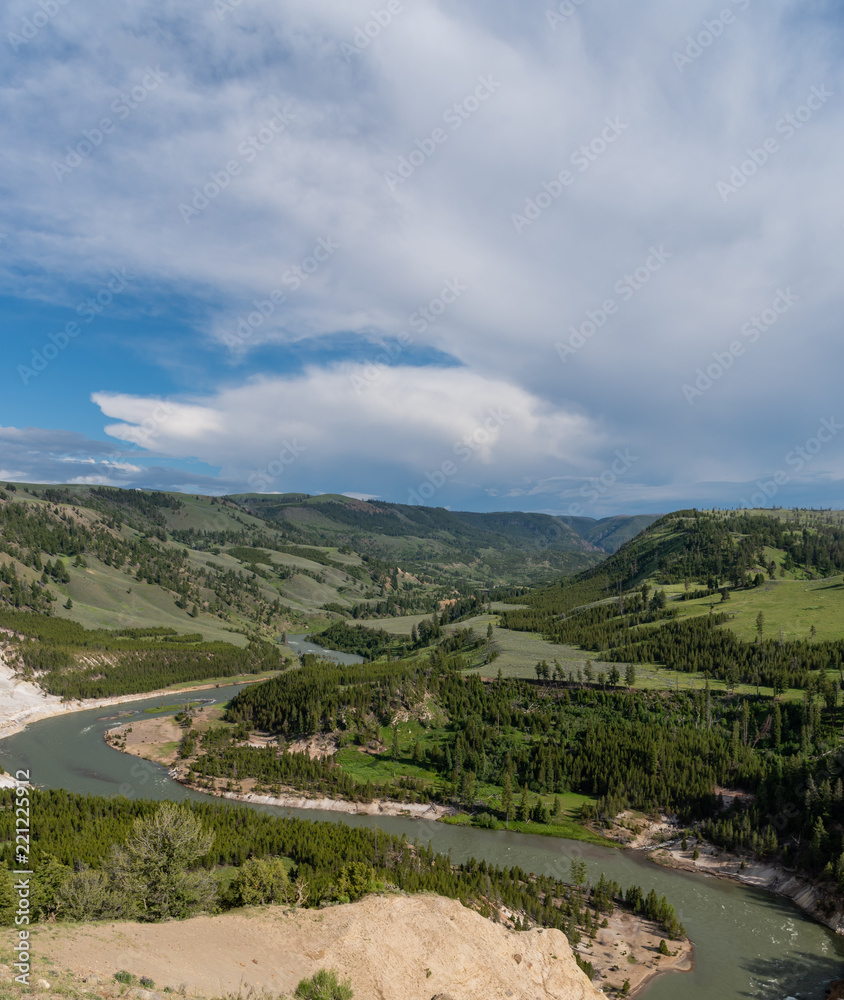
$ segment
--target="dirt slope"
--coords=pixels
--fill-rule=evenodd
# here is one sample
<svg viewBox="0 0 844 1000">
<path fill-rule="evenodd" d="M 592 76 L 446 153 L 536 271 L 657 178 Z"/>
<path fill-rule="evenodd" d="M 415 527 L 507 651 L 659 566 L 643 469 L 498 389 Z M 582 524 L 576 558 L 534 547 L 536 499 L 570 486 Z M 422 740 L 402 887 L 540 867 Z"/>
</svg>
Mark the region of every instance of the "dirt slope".
<svg viewBox="0 0 844 1000">
<path fill-rule="evenodd" d="M 351 980 L 356 1000 L 427 1000 L 443 992 L 459 1000 L 597 1000 L 601 995 L 578 969 L 565 936 L 558 930 L 511 932 L 465 908 L 459 902 L 435 896 L 383 896 L 320 911 L 285 911 L 276 906 L 156 925 L 129 923 L 43 926 L 36 929 L 35 966 L 47 956 L 59 967 L 110 979 L 119 968 L 152 978 L 158 989 L 186 984 L 188 991 L 213 996 L 250 987 L 292 993 L 300 979 L 324 967 L 334 967 Z"/>
</svg>

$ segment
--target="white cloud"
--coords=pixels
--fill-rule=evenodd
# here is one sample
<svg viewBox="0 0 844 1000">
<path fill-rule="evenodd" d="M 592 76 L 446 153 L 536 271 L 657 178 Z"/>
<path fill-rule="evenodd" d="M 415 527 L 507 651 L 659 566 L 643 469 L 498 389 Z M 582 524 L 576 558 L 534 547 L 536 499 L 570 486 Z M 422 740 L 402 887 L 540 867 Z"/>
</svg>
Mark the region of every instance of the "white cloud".
<svg viewBox="0 0 844 1000">
<path fill-rule="evenodd" d="M 458 475 L 470 489 L 542 491 L 554 475 L 597 476 L 619 446 L 635 449 L 642 486 L 693 495 L 696 483 L 739 482 L 776 465 L 793 435 L 807 433 L 838 393 L 841 225 L 838 166 L 844 146 L 840 25 L 792 0 L 733 5 L 736 20 L 680 73 L 673 57 L 713 14 L 709 0 L 586 3 L 553 31 L 543 9 L 477 2 L 450 7 L 414 0 L 362 52 L 346 58 L 341 48 L 372 15 L 367 1 L 249 0 L 221 19 L 207 0 L 68 5 L 0 71 L 6 117 L 0 124 L 0 157 L 9 208 L 0 249 L 0 288 L 9 293 L 76 305 L 78 283 L 96 290 L 115 263 L 135 273 L 144 308 L 166 316 L 170 295 L 184 301 L 218 360 L 202 381 L 209 391 L 176 393 L 166 404 L 134 394 L 120 371 L 93 398 L 111 420 L 108 435 L 177 460 L 197 456 L 235 478 L 269 467 L 286 439 L 308 442 L 295 467 L 318 481 L 395 494 L 438 467 L 490 407 L 506 401 L 515 416 L 492 433 Z M 233 378 L 230 365 L 249 364 L 255 349 L 344 333 L 375 344 L 405 330 L 415 348 L 445 351 L 465 367 L 451 371 L 394 366 L 360 395 L 348 391 L 348 370 L 311 368 L 299 377 Z M 681 389 L 783 287 L 793 288 L 801 301 L 691 407 Z M 564 365 L 554 347 L 610 300 L 618 308 Z M 770 138 L 776 151 L 726 200 L 715 188 Z M 656 247 L 664 245 L 671 259 L 629 298 L 617 290 Z M 467 289 L 429 324 L 411 322 L 451 278 Z M 814 86 L 832 93 L 789 137 L 781 122 L 804 106 Z M 114 128 L 57 177 L 105 116 Z M 15 1 L 0 16 L 0 31 L 14 31 L 30 5 Z M 511 216 L 525 213 L 528 200 L 550 202 L 535 221 L 517 231 Z M 280 107 L 295 115 L 279 131 L 262 132 Z M 226 346 L 249 314 L 259 317 L 229 351 Z M 387 183 L 404 161 L 413 171 L 401 184 Z M 572 175 L 556 196 L 555 178 L 563 169 Z M 320 239 L 332 243 L 332 253 L 317 261 Z M 143 98 L 123 116 L 133 86 Z M 262 312 L 274 289 L 285 296 Z"/>
<path fill-rule="evenodd" d="M 280 479 L 312 482 L 330 468 L 332 478 L 364 484 L 373 471 L 391 468 L 394 478 L 410 490 L 419 479 L 451 462 L 456 470 L 447 474 L 450 482 L 491 482 L 514 475 L 532 476 L 550 465 L 568 470 L 582 464 L 601 438 L 600 431 L 581 415 L 553 409 L 524 390 L 505 381 L 485 378 L 460 368 L 434 370 L 398 366 L 384 369 L 375 381 L 364 381 L 365 367 L 347 364 L 330 370 L 310 368 L 301 377 L 259 378 L 189 405 L 171 406 L 168 418 L 155 420 L 155 410 L 162 402 L 125 395 L 98 393 L 92 398 L 107 416 L 124 422 L 107 425 L 110 435 L 144 445 L 162 456 L 184 457 L 189 447 L 191 457 L 221 465 L 224 478 L 244 480 L 257 473 L 267 479 L 264 489 L 277 490 Z"/>
</svg>

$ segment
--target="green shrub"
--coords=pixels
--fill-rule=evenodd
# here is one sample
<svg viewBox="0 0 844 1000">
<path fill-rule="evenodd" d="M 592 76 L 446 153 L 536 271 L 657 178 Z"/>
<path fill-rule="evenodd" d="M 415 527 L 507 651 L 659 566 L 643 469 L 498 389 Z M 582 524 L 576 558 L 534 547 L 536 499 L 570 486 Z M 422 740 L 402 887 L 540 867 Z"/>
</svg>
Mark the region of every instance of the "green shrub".
<svg viewBox="0 0 844 1000">
<path fill-rule="evenodd" d="M 352 1000 L 354 995 L 352 990 L 350 981 L 339 982 L 337 970 L 318 970 L 311 979 L 303 979 L 297 986 L 294 996 L 298 1000 Z"/>
</svg>

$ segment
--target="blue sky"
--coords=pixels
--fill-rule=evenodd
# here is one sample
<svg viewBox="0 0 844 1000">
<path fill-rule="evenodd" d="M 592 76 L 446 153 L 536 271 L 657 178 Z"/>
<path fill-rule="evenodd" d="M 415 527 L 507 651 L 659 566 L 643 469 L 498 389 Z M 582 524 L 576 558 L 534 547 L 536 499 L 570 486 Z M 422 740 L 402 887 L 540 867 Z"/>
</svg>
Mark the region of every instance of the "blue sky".
<svg viewBox="0 0 844 1000">
<path fill-rule="evenodd" d="M 593 516 L 739 504 L 840 506 L 844 459 L 844 407 L 841 403 L 844 101 L 841 22 L 832 4 L 747 0 L 580 1 L 288 0 L 10 0 L 0 14 L 0 158 L 0 322 L 4 351 L 0 421 L 0 480 L 102 483 L 207 492 L 338 492 L 469 509 L 522 509 Z"/>
</svg>

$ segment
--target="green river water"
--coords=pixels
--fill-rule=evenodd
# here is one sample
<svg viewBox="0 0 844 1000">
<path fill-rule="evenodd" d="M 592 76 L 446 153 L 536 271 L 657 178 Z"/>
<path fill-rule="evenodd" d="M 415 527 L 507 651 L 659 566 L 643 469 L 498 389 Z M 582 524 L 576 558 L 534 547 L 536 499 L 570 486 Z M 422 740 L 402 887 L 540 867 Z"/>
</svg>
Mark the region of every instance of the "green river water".
<svg viewBox="0 0 844 1000">
<path fill-rule="evenodd" d="M 455 862 L 474 857 L 568 879 L 571 856 L 584 857 L 594 878 L 602 872 L 625 885 L 635 883 L 668 897 L 695 946 L 695 970 L 688 974 L 669 974 L 656 979 L 646 991 L 647 1000 L 731 1000 L 737 998 L 823 1000 L 829 981 L 844 976 L 844 940 L 805 917 L 786 900 L 722 880 L 661 869 L 634 852 L 600 848 L 561 839 L 455 827 L 427 821 L 257 807 L 273 813 L 370 826 L 432 844 L 436 851 L 451 852 Z M 146 707 L 163 704 L 161 696 L 147 700 L 61 716 L 30 725 L 25 731 L 0 742 L 0 764 L 12 774 L 17 768 L 29 768 L 33 782 L 42 787 L 61 787 L 74 792 L 178 800 L 203 798 L 172 781 L 164 768 L 109 748 L 102 737 L 118 712 L 140 713 Z M 196 696 L 227 700 L 239 689 L 231 687 L 199 692 Z M 165 702 L 175 704 L 179 696 L 169 696 Z"/>
</svg>

